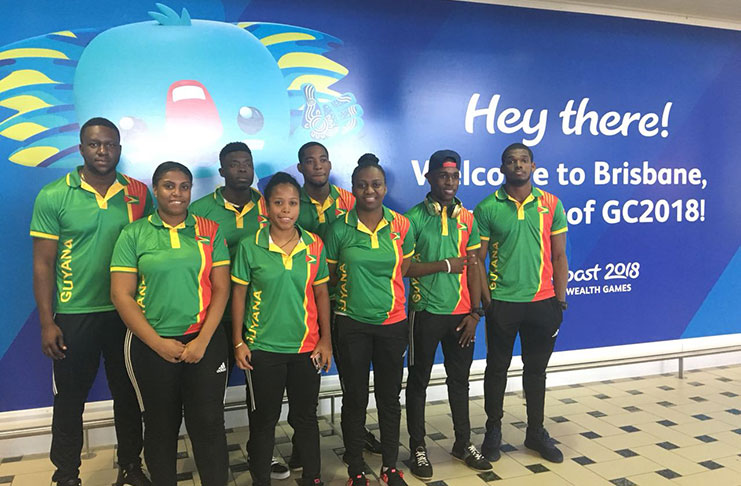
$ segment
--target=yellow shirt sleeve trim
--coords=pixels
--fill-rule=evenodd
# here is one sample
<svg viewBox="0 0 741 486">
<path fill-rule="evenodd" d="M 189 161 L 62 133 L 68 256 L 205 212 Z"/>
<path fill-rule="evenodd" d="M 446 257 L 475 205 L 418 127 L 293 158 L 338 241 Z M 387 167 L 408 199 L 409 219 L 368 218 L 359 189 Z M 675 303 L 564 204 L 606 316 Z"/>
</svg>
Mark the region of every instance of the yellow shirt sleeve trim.
<svg viewBox="0 0 741 486">
<path fill-rule="evenodd" d="M 229 260 L 223 260 L 221 261 L 217 261 L 212 263 L 212 267 L 217 267 L 231 264 Z"/>
<path fill-rule="evenodd" d="M 319 285 L 328 281 L 329 280 L 329 276 L 328 276 L 324 278 L 319 280 L 315 280 L 313 283 L 314 286 Z"/>
<path fill-rule="evenodd" d="M 249 284 L 249 282 L 238 278 L 233 275 L 231 275 L 231 280 L 236 283 L 238 284 L 245 285 L 245 286 Z"/>
<path fill-rule="evenodd" d="M 36 231 L 30 231 L 30 236 L 38 238 L 54 240 L 59 240 L 59 236 L 57 235 L 50 234 Z"/>
<path fill-rule="evenodd" d="M 407 254 L 402 257 L 405 258 L 403 259 L 410 258 L 414 255 L 414 250 L 411 251 Z"/>
<path fill-rule="evenodd" d="M 567 232 L 568 228 L 566 227 L 563 228 L 558 230 L 556 230 L 551 232 L 551 236 L 553 236 Z"/>
<path fill-rule="evenodd" d="M 328 258 L 326 259 L 327 263 L 331 263 L 334 264 L 338 263 L 338 260 L 333 260 Z"/>
<path fill-rule="evenodd" d="M 111 266 L 110 268 L 110 272 L 117 272 L 134 273 L 138 273 L 138 269 L 134 267 L 115 266 Z"/>
<path fill-rule="evenodd" d="M 477 244 L 466 247 L 466 250 L 472 250 L 479 249 L 481 246 L 480 242 L 479 244 Z"/>
<path fill-rule="evenodd" d="M 480 236 L 480 240 L 485 241 L 489 241 L 490 239 L 490 237 L 482 236 Z"/>
</svg>

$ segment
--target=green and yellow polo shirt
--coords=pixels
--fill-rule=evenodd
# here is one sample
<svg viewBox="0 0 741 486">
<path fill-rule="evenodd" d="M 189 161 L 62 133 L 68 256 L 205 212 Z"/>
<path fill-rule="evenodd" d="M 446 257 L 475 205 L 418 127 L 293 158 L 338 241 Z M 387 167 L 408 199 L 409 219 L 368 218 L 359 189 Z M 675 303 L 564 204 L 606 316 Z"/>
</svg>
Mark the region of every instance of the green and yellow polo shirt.
<svg viewBox="0 0 741 486">
<path fill-rule="evenodd" d="M 411 233 L 415 241 L 413 261 L 423 263 L 440 261 L 445 259 L 465 256 L 468 251 L 477 249 L 481 246 L 478 228 L 471 211 L 463 207 L 457 199 L 451 215 L 448 208 L 441 211 L 435 208 L 426 200 L 411 208 L 405 215 L 411 223 Z M 461 274 L 436 273 L 410 279 L 410 309 L 417 311 L 425 310 L 433 314 L 448 315 L 466 314 L 471 312 L 470 295 L 467 282 L 467 265 Z"/>
<path fill-rule="evenodd" d="M 375 229 L 371 230 L 359 220 L 356 209 L 349 210 L 343 218 L 336 220 L 331 226 L 326 242 L 328 263 L 336 263 L 339 279 L 337 290 L 335 312 L 364 323 L 381 325 L 396 323 L 406 318 L 405 303 L 405 290 L 402 273 L 402 259 L 412 257 L 414 250 L 414 238 L 408 234 L 410 226 L 409 220 L 404 216 L 383 206 L 383 217 Z"/>
<path fill-rule="evenodd" d="M 482 200 L 475 209 L 474 214 L 479 227 L 482 242 L 489 242 L 489 286 L 492 299 L 513 302 L 526 302 L 543 300 L 555 296 L 552 279 L 553 273 L 551 254 L 551 236 L 567 232 L 567 222 L 563 205 L 556 196 L 535 187 L 522 204 L 507 194 L 503 186 L 494 193 Z"/>
<path fill-rule="evenodd" d="M 254 234 L 241 240 L 238 247 L 231 278 L 236 284 L 248 286 L 248 300 L 244 314 L 245 340 L 250 348 L 279 353 L 301 353 L 313 351 L 319 340 L 318 314 L 313 287 L 329 281 L 328 270 L 323 241 L 314 234 L 299 227 L 300 239 L 289 255 L 271 240 L 269 223 Z"/>
<path fill-rule="evenodd" d="M 220 230 L 225 238 L 229 249 L 231 261 L 234 262 L 237 246 L 240 239 L 247 234 L 255 233 L 259 227 L 267 221 L 266 216 L 267 212 L 264 199 L 258 190 L 251 188 L 251 200 L 240 209 L 232 203 L 223 198 L 223 187 L 219 187 L 214 192 L 203 197 L 192 203 L 189 209 L 193 214 L 217 222 Z"/>
<path fill-rule="evenodd" d="M 185 220 L 177 226 L 172 226 L 162 221 L 156 210 L 152 215 L 127 226 L 122 231 L 116 243 L 110 265 L 110 271 L 134 273 L 138 275 L 136 299 L 149 323 L 160 336 L 173 337 L 199 332 L 205 319 L 212 295 L 212 285 L 210 277 L 211 268 L 230 264 L 228 248 L 216 222 L 188 213 Z"/>
<path fill-rule="evenodd" d="M 300 195 L 300 212 L 298 220 L 298 224 L 304 228 L 319 235 L 325 241 L 331 223 L 337 219 L 342 217 L 355 206 L 355 198 L 351 192 L 334 185 L 330 184 L 330 193 L 323 203 L 320 203 L 309 196 L 306 192 L 304 188 L 301 188 Z"/>
<path fill-rule="evenodd" d="M 116 179 L 103 197 L 85 181 L 80 178 L 80 167 L 42 188 L 35 201 L 30 227 L 30 235 L 35 238 L 57 240 L 56 277 L 56 312 L 64 314 L 79 314 L 115 310 L 110 298 L 110 276 L 107 270 L 116 240 L 124 226 L 150 213 L 152 209 L 152 198 L 145 184 L 116 172 Z"/>
</svg>

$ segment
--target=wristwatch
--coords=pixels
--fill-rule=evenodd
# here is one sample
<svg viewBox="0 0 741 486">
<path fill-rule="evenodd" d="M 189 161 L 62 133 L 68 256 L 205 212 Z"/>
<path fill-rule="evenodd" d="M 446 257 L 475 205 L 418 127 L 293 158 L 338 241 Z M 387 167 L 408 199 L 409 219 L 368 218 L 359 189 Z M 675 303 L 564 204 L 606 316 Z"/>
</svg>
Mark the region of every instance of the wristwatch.
<svg viewBox="0 0 741 486">
<path fill-rule="evenodd" d="M 568 303 L 565 301 L 558 301 L 559 305 L 560 305 L 562 310 L 564 311 L 567 310 L 568 306 Z"/>
<path fill-rule="evenodd" d="M 475 308 L 472 308 L 471 313 L 474 314 L 478 315 L 480 317 L 484 317 L 485 315 L 485 311 L 483 307 L 479 307 Z"/>
</svg>

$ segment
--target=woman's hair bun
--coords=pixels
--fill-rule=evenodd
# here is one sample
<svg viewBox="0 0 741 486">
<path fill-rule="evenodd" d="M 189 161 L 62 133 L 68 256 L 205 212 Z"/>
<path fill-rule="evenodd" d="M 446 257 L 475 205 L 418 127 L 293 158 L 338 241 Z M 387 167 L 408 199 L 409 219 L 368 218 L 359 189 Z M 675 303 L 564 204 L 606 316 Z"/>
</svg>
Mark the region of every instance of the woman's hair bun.
<svg viewBox="0 0 741 486">
<path fill-rule="evenodd" d="M 379 160 L 377 156 L 371 153 L 367 153 L 363 155 L 358 159 L 358 166 L 364 166 L 379 165 Z"/>
</svg>

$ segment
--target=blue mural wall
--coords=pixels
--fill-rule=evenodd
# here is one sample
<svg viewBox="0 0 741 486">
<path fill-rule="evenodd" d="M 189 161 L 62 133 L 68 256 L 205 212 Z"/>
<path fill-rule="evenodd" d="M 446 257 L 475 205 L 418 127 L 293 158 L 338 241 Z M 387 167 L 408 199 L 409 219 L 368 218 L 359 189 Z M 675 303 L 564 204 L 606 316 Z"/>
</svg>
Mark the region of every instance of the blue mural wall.
<svg viewBox="0 0 741 486">
<path fill-rule="evenodd" d="M 169 1 L 166 6 L 147 1 L 114 2 L 85 0 L 64 5 L 44 0 L 0 6 L 0 157 L 0 191 L 4 205 L 4 325 L 0 327 L 0 412 L 51 404 L 51 365 L 40 352 L 38 324 L 31 284 L 31 240 L 27 233 L 34 198 L 39 189 L 80 163 L 77 149 L 79 125 L 92 116 L 107 116 L 121 127 L 123 152 L 120 170 L 148 182 L 154 166 L 167 159 L 183 161 L 196 172 L 194 197 L 211 191 L 218 183 L 216 153 L 228 141 L 245 140 L 253 150 L 259 179 L 281 170 L 295 171 L 297 147 L 313 139 L 329 146 L 334 182 L 347 187 L 357 157 L 368 150 L 377 153 L 389 174 L 388 206 L 404 212 L 426 195 L 423 175 L 428 155 L 440 148 L 454 148 L 465 158 L 459 195 L 470 209 L 503 182 L 498 170 L 501 149 L 518 140 L 533 148 L 537 168 L 535 183 L 563 199 L 569 221 L 570 305 L 556 348 L 569 350 L 741 332 L 741 320 L 733 302 L 741 285 L 741 210 L 734 198 L 741 150 L 741 33 L 654 22 L 438 0 L 380 1 L 367 2 Z M 89 399 L 107 399 L 104 381 L 98 380 Z M 484 358 L 486 349 L 479 345 L 475 357 Z"/>
</svg>

